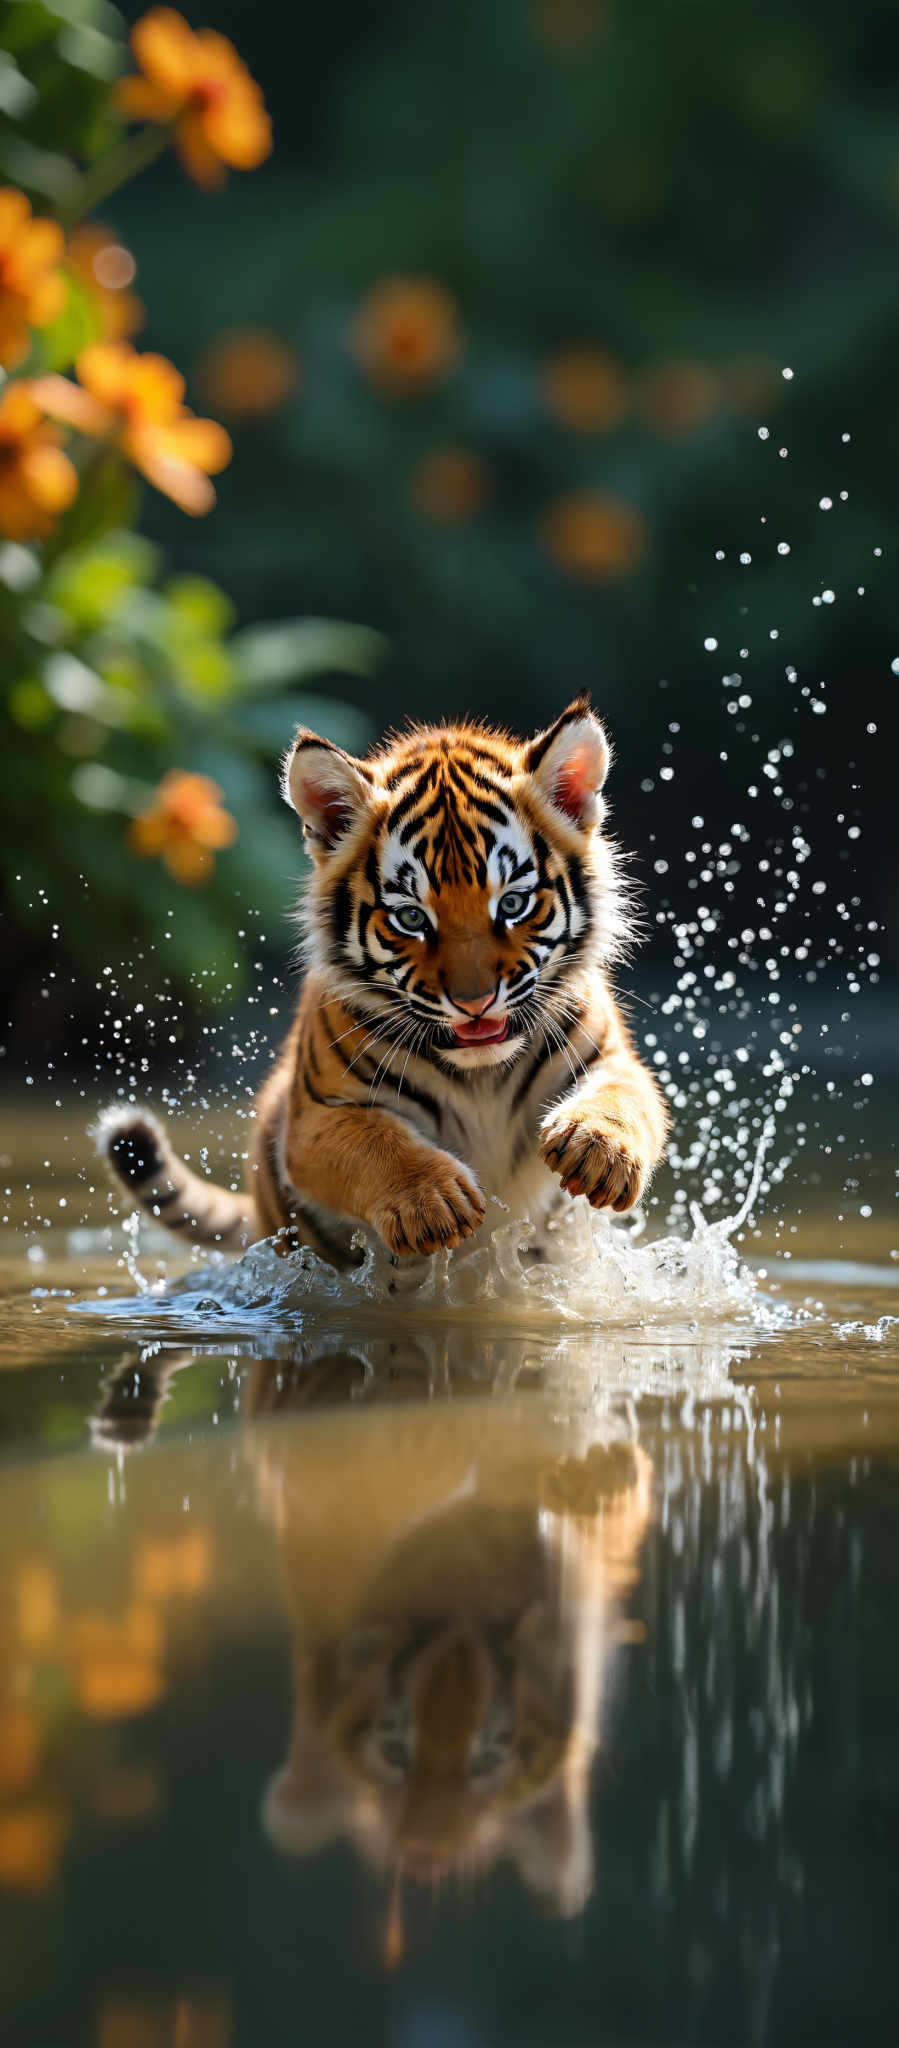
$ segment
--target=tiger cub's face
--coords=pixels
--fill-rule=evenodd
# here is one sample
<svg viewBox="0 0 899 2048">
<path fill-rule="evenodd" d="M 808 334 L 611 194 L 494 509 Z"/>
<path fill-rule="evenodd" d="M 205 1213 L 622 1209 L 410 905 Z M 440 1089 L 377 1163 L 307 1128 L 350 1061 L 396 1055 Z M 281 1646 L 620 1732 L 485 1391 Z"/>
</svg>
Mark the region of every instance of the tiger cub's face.
<svg viewBox="0 0 899 2048">
<path fill-rule="evenodd" d="M 547 732 L 524 744 L 469 726 L 415 731 L 363 763 L 300 728 L 286 768 L 283 791 L 302 819 L 316 869 L 306 903 L 311 959 L 340 974 L 342 993 L 390 1016 L 398 1043 L 461 1068 L 506 1063 L 537 1032 L 551 1035 L 570 1023 L 577 972 L 610 957 L 619 935 L 620 917 L 612 850 L 599 832 L 602 788 L 610 759 L 605 735 L 584 699 L 577 702 Z"/>
<path fill-rule="evenodd" d="M 597 1442 L 582 1454 L 522 1465 L 520 1441 L 513 1461 L 522 1492 L 499 1503 L 491 1494 L 512 1484 L 507 1442 L 495 1468 L 489 1424 L 481 1417 L 476 1437 L 489 1448 L 474 1488 L 422 1515 L 427 1480 L 411 1508 L 394 1471 L 388 1473 L 389 1515 L 364 1521 L 355 1570 L 330 1581 L 328 1553 L 309 1549 L 317 1517 L 307 1489 L 276 1484 L 278 1512 L 301 1502 L 301 1528 L 285 1522 L 283 1553 L 297 1631 L 294 1714 L 287 1758 L 265 1791 L 264 1824 L 271 1840 L 287 1854 L 308 1857 L 346 1835 L 371 1865 L 420 1884 L 484 1872 L 507 1857 L 537 1899 L 560 1915 L 580 1911 L 591 1888 L 590 1773 L 599 1735 L 600 1699 L 622 1604 L 636 1580 L 651 1507 L 651 1466 L 639 1446 L 619 1440 Z M 421 1483 L 427 1434 L 415 1417 L 405 1444 Z"/>
<path fill-rule="evenodd" d="M 333 1648 L 306 1662 L 305 1677 L 317 1722 L 319 1789 L 330 1783 L 334 1821 L 355 1835 L 361 1849 L 377 1864 L 387 1863 L 420 1883 L 490 1863 L 506 1844 L 510 1824 L 553 1792 L 562 1798 L 562 1769 L 574 1718 L 570 1648 L 562 1637 L 558 1615 L 537 1606 L 523 1613 L 516 1627 L 492 1628 L 465 1616 L 358 1626 Z M 297 1797 L 295 1750 L 268 1803 L 273 1832 L 286 1825 L 286 1847 L 297 1828 L 296 1846 L 305 1846 L 306 1800 Z M 300 1735 L 306 1764 L 313 1731 L 307 1722 Z"/>
</svg>

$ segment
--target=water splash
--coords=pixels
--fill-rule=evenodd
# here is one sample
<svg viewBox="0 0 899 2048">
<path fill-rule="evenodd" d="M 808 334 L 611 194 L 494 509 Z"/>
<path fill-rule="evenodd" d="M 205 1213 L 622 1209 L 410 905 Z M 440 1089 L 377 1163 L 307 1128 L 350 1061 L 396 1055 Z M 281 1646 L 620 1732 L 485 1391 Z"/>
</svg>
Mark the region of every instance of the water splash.
<svg viewBox="0 0 899 2048">
<path fill-rule="evenodd" d="M 755 1276 L 742 1259 L 733 1240 L 752 1209 L 761 1181 L 770 1128 L 759 1143 L 750 1183 L 735 1215 L 709 1223 L 698 1203 L 691 1205 L 692 1236 L 668 1235 L 644 1243 L 642 1217 L 625 1224 L 580 1202 L 570 1204 L 551 1232 L 551 1256 L 536 1257 L 536 1229 L 507 1219 L 500 1201 L 490 1205 L 497 1218 L 485 1241 L 430 1257 L 396 1263 L 376 1234 L 360 1228 L 353 1239 L 361 1260 L 350 1272 L 339 1272 L 307 1247 L 287 1252 L 275 1238 L 259 1242 L 231 1263 L 214 1254 L 202 1256 L 187 1275 L 155 1287 L 128 1264 L 146 1304 L 182 1325 L 295 1323 L 320 1310 L 396 1314 L 402 1303 L 414 1304 L 415 1318 L 525 1322 L 529 1327 L 654 1328 L 676 1324 L 697 1327 L 727 1318 L 758 1326 L 782 1319 L 786 1311 L 759 1294 Z M 133 1313 L 134 1301 L 104 1301 L 104 1314 Z"/>
</svg>

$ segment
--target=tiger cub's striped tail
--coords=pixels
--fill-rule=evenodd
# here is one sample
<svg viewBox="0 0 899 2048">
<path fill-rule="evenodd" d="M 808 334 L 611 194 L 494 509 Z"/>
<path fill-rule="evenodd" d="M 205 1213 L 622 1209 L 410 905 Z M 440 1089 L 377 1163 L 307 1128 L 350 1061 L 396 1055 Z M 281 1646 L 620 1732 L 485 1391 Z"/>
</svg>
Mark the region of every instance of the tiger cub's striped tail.
<svg viewBox="0 0 899 2048">
<path fill-rule="evenodd" d="M 191 1242 L 228 1251 L 238 1251 L 263 1235 L 251 1196 L 234 1193 L 196 1175 L 174 1152 L 162 1127 L 148 1111 L 113 1107 L 102 1113 L 94 1133 L 99 1153 L 106 1159 L 115 1178 L 148 1215 Z"/>
</svg>

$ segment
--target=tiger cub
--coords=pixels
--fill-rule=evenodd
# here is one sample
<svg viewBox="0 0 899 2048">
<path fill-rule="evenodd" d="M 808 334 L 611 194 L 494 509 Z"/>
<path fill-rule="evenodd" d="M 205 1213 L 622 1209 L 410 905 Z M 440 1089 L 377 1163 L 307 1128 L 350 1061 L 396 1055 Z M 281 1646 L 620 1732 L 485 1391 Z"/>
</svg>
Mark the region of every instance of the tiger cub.
<svg viewBox="0 0 899 2048">
<path fill-rule="evenodd" d="M 668 1117 L 659 1088 L 637 1057 L 605 977 L 628 932 L 614 849 L 601 829 L 609 744 L 586 698 L 579 698 L 544 732 L 524 743 L 475 723 L 414 729 L 360 760 L 300 727 L 284 766 L 283 795 L 300 816 L 313 865 L 303 904 L 307 970 L 292 1030 L 258 1099 L 248 1192 L 232 1193 L 191 1173 L 146 1111 L 114 1109 L 103 1116 L 97 1140 L 118 1177 L 144 1209 L 193 1241 L 232 1250 L 281 1230 L 339 1266 L 351 1261 L 355 1227 L 368 1224 L 399 1259 L 458 1246 L 478 1233 L 493 1195 L 513 1218 L 546 1224 L 566 1193 L 599 1208 L 626 1211 L 637 1201 L 663 1151 Z"/>
</svg>

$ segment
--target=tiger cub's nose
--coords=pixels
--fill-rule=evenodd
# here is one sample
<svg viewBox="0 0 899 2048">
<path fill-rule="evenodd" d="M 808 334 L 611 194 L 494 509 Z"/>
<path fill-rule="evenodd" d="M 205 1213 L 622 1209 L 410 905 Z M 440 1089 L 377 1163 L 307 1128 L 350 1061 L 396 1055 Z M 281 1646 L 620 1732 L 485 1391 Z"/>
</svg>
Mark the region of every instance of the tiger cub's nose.
<svg viewBox="0 0 899 2048">
<path fill-rule="evenodd" d="M 480 1017 L 490 1006 L 493 1001 L 496 992 L 494 987 L 487 995 L 472 999 L 468 999 L 451 994 L 451 999 L 454 1006 L 472 1018 Z"/>
</svg>

